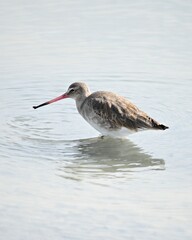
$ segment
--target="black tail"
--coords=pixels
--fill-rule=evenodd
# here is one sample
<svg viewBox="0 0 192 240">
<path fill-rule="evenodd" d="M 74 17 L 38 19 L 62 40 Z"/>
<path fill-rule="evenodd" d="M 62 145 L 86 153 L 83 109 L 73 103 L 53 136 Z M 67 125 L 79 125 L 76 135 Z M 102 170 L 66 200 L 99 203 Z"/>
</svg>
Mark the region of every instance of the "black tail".
<svg viewBox="0 0 192 240">
<path fill-rule="evenodd" d="M 158 129 L 163 130 L 165 130 L 169 128 L 169 127 L 166 126 L 162 124 L 160 124 L 156 127 L 158 127 Z"/>
<path fill-rule="evenodd" d="M 165 130 L 169 128 L 169 127 L 166 126 L 162 124 L 159 124 L 158 122 L 151 118 L 152 126 L 152 128 L 156 129 L 159 130 L 157 129 L 161 130 Z"/>
</svg>

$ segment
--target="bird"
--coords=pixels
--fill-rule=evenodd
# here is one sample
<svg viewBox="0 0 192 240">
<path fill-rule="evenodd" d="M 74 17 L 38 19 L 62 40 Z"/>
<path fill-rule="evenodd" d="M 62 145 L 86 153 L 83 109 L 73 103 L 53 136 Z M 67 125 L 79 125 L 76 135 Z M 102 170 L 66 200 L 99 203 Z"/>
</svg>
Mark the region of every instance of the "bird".
<svg viewBox="0 0 192 240">
<path fill-rule="evenodd" d="M 81 116 L 94 128 L 104 136 L 119 137 L 127 137 L 129 134 L 145 130 L 165 130 L 170 128 L 162 124 L 161 124 L 152 118 L 142 111 L 130 101 L 124 97 L 112 92 L 106 91 L 98 91 L 91 93 L 86 83 L 82 82 L 76 82 L 71 84 L 66 92 L 60 96 L 36 106 L 33 106 L 34 109 L 47 105 L 66 98 L 71 98 L 75 100 L 77 109 Z"/>
</svg>

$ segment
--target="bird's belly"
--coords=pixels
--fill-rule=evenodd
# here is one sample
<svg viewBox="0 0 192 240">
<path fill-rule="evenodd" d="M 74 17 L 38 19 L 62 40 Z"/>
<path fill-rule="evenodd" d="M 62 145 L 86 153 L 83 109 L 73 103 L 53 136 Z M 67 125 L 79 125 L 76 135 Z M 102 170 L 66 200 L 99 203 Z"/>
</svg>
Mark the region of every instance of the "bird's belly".
<svg viewBox="0 0 192 240">
<path fill-rule="evenodd" d="M 130 130 L 128 128 L 124 127 L 115 128 L 111 127 L 111 125 L 107 122 L 97 118 L 91 118 L 85 117 L 85 120 L 94 128 L 103 135 L 105 136 L 118 137 L 122 138 L 127 136 L 135 132 L 136 131 Z"/>
<path fill-rule="evenodd" d="M 95 128 L 97 127 L 93 127 L 98 131 L 102 134 L 102 135 L 107 136 L 115 137 L 124 138 L 133 133 L 135 132 L 133 131 L 132 131 L 124 127 L 123 127 L 119 129 L 113 130 L 115 129 L 108 129 L 99 127 Z"/>
</svg>

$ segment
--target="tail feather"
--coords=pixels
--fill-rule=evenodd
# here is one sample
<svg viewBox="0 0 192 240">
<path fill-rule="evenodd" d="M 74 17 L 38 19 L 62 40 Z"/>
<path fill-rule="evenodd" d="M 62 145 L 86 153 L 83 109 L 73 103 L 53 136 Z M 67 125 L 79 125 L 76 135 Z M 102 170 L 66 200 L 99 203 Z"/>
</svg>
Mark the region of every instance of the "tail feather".
<svg viewBox="0 0 192 240">
<path fill-rule="evenodd" d="M 151 119 L 152 125 L 154 129 L 165 130 L 169 128 L 169 127 L 166 126 L 162 124 L 160 124 L 156 121 L 153 119 Z"/>
<path fill-rule="evenodd" d="M 157 125 L 158 129 L 163 130 L 165 130 L 169 128 L 169 127 L 166 126 L 162 124 L 159 124 Z"/>
</svg>

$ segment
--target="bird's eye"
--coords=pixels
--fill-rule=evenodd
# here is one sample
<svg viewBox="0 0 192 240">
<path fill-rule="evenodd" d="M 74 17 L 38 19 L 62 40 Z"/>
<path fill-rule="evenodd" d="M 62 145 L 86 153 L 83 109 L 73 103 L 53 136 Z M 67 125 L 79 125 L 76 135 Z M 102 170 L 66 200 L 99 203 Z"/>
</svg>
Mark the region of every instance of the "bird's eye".
<svg viewBox="0 0 192 240">
<path fill-rule="evenodd" d="M 74 89 L 70 89 L 69 93 L 73 93 L 75 90 Z"/>
</svg>

